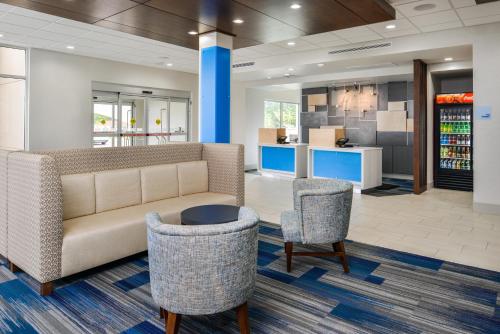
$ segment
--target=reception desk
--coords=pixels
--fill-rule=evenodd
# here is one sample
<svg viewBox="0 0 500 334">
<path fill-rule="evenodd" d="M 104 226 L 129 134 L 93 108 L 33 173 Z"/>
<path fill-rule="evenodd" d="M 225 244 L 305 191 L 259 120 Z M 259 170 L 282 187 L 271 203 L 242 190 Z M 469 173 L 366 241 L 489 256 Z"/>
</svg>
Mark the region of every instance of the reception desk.
<svg viewBox="0 0 500 334">
<path fill-rule="evenodd" d="M 260 144 L 258 148 L 258 168 L 260 172 L 267 173 L 265 172 L 298 178 L 307 177 L 307 144 Z"/>
<path fill-rule="evenodd" d="M 376 187 L 382 185 L 382 148 L 372 147 L 338 148 L 330 147 L 309 147 L 308 152 L 308 177 L 317 178 L 328 178 L 345 180 L 353 183 L 356 189 L 363 190 Z"/>
</svg>

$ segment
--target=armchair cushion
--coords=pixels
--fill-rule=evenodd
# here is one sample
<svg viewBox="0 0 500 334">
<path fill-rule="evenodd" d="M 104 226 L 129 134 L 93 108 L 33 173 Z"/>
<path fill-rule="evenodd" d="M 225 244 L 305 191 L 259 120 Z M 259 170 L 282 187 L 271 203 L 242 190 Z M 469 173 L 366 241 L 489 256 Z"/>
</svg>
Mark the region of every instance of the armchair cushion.
<svg viewBox="0 0 500 334">
<path fill-rule="evenodd" d="M 300 231 L 301 227 L 296 212 L 292 210 L 282 212 L 281 217 L 281 227 L 283 235 L 285 242 L 301 242 L 302 240 Z"/>
<path fill-rule="evenodd" d="M 123 169 L 121 170 L 116 170 L 101 172 L 95 174 L 96 202 L 96 212 L 98 213 L 106 211 L 141 204 L 141 188 L 140 173 L 139 169 Z"/>
<path fill-rule="evenodd" d="M 95 193 L 94 174 L 88 173 L 84 174 L 65 175 L 61 176 L 63 199 L 63 219 L 69 219 L 96 213 L 96 200 Z"/>
<path fill-rule="evenodd" d="M 178 173 L 176 164 L 169 164 L 165 165 L 160 165 L 141 168 L 141 178 L 142 198 L 142 202 L 146 203 L 179 196 Z"/>
<path fill-rule="evenodd" d="M 194 161 L 192 162 L 181 163 L 177 165 L 178 170 L 179 186 L 179 191 L 181 196 L 197 193 L 209 192 L 208 175 L 208 167 L 206 161 Z"/>
</svg>

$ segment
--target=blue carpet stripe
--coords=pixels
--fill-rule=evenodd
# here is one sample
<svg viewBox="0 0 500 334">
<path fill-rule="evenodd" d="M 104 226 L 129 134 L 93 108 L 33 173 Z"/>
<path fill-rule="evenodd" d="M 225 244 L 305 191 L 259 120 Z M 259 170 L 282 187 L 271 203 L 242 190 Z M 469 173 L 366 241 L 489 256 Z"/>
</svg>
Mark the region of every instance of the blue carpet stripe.
<svg viewBox="0 0 500 334">
<path fill-rule="evenodd" d="M 261 223 L 260 230 L 256 292 L 249 302 L 249 313 L 252 333 L 436 333 L 500 333 L 500 273 L 469 267 L 429 258 L 349 241 L 346 245 L 351 272 L 345 275 L 337 258 L 306 257 L 293 259 L 293 273 L 286 272 L 281 230 L 273 225 Z M 0 266 L 0 333 L 120 333 L 127 334 L 164 333 L 164 325 L 150 296 L 147 256 L 136 256 L 58 281 L 55 292 L 51 297 L 40 297 L 33 289 L 35 282 L 24 274 L 13 275 Z M 234 310 L 215 315 L 183 317 L 180 333 L 239 333 Z M 323 249 L 327 246 L 310 246 L 304 248 Z"/>
</svg>

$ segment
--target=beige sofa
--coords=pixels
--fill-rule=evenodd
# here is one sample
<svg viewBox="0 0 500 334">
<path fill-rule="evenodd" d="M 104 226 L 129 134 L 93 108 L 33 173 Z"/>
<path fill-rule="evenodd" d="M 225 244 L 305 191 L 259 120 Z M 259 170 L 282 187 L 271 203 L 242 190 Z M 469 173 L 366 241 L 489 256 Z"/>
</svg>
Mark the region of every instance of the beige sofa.
<svg viewBox="0 0 500 334">
<path fill-rule="evenodd" d="M 207 204 L 244 204 L 244 182 L 243 147 L 239 145 L 184 143 L 164 145 L 140 147 L 87 149 L 33 153 L 21 152 L 0 152 L 0 185 L 5 182 L 7 191 L 0 193 L 0 252 L 10 260 L 12 269 L 20 268 L 41 283 L 41 295 L 52 292 L 52 281 L 143 251 L 147 249 L 145 214 L 151 211 L 158 212 L 167 223 L 180 224 L 180 212 L 189 207 Z"/>
</svg>

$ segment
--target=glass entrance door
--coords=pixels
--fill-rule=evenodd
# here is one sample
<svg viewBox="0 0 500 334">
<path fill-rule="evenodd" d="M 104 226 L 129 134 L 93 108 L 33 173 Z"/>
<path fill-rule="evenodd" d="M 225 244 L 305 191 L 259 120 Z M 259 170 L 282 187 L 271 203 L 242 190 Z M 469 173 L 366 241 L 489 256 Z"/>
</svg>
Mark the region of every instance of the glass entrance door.
<svg viewBox="0 0 500 334">
<path fill-rule="evenodd" d="M 169 123 L 170 141 L 188 141 L 188 128 L 189 100 L 185 99 L 170 99 L 169 119 Z"/>
<path fill-rule="evenodd" d="M 148 145 L 154 145 L 163 144 L 169 141 L 169 127 L 168 123 L 169 99 L 151 98 L 147 100 L 148 122 L 148 134 L 147 141 Z"/>
<path fill-rule="evenodd" d="M 138 96 L 129 96 L 120 94 L 120 124 L 121 130 L 120 134 L 121 140 L 121 146 L 140 146 L 146 144 L 147 124 L 146 98 Z"/>
</svg>

